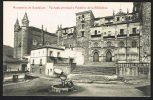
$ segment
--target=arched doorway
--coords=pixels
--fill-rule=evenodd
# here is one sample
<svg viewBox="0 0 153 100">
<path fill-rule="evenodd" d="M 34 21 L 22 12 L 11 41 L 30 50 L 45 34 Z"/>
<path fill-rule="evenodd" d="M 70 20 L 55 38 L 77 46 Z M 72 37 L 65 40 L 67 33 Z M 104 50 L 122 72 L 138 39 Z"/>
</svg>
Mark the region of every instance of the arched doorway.
<svg viewBox="0 0 153 100">
<path fill-rule="evenodd" d="M 99 56 L 98 52 L 95 52 L 93 56 L 93 62 L 99 62 Z"/>
<path fill-rule="evenodd" d="M 106 54 L 106 62 L 111 62 L 112 60 L 112 55 L 110 51 L 109 50 Z"/>
</svg>

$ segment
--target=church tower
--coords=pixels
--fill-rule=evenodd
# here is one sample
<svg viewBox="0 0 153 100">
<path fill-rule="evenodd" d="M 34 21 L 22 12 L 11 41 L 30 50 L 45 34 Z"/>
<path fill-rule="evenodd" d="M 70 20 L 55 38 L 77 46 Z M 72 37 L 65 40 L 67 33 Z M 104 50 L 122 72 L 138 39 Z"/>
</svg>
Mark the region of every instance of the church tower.
<svg viewBox="0 0 153 100">
<path fill-rule="evenodd" d="M 20 25 L 17 17 L 16 22 L 14 26 L 14 47 L 13 56 L 14 58 L 18 58 L 18 55 L 17 57 L 18 53 L 18 36 L 20 29 Z"/>
<path fill-rule="evenodd" d="M 26 11 L 25 14 L 22 20 L 22 31 L 21 29 L 22 33 L 21 44 L 21 58 L 30 52 L 28 46 L 28 37 L 29 33 L 28 35 L 29 31 L 28 33 L 29 22 L 28 17 Z"/>
</svg>

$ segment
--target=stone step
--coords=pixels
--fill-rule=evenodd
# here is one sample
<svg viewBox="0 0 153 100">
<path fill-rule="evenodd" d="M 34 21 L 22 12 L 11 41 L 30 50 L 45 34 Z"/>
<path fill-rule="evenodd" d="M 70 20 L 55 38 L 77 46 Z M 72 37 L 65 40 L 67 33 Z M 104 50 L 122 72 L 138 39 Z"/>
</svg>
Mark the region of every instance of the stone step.
<svg viewBox="0 0 153 100">
<path fill-rule="evenodd" d="M 76 67 L 75 67 L 71 73 L 74 74 L 88 74 L 101 75 L 111 75 L 116 74 L 116 68 L 114 67 L 86 67 L 78 66 Z"/>
</svg>

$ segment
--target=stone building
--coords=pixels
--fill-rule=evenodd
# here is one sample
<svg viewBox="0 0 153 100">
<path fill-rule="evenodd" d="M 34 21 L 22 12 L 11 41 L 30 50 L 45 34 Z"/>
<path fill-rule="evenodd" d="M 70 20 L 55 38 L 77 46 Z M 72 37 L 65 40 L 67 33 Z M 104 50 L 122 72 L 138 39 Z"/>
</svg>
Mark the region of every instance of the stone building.
<svg viewBox="0 0 153 100">
<path fill-rule="evenodd" d="M 69 49 L 65 49 L 65 47 L 63 47 L 56 45 L 52 46 L 54 45 L 47 45 L 45 46 L 39 47 L 35 49 L 32 49 L 31 52 L 30 62 L 31 66 L 30 68 L 30 72 L 37 74 L 43 74 L 47 75 L 52 76 L 54 75 L 54 71 L 55 69 L 59 69 L 65 73 L 65 74 L 69 74 L 75 65 L 74 61 L 75 55 L 74 51 L 73 51 Z"/>
<path fill-rule="evenodd" d="M 57 42 L 57 38 L 56 34 L 50 33 L 46 31 L 43 30 L 43 26 L 42 25 L 42 29 L 37 28 L 32 26 L 29 26 L 29 22 L 28 17 L 26 12 L 22 20 L 22 26 L 20 26 L 18 19 L 18 17 L 14 26 L 14 52 L 13 56 L 14 58 L 18 58 L 20 59 L 24 57 L 25 56 L 30 56 L 30 52 L 32 48 L 33 49 L 39 47 L 43 45 L 56 44 Z"/>
<path fill-rule="evenodd" d="M 57 44 L 65 46 L 64 45 L 69 48 L 75 48 L 76 53 L 77 52 L 82 52 L 79 56 L 84 59 L 83 60 L 83 64 L 103 64 L 106 62 L 140 62 L 141 60 L 140 51 L 142 51 L 142 44 L 143 42 L 142 37 L 143 31 L 142 33 L 141 17 L 142 19 L 141 9 L 140 4 L 134 3 L 133 9 L 133 13 L 129 13 L 128 8 L 126 13 L 121 10 L 121 9 L 115 14 L 114 10 L 112 16 L 110 16 L 95 18 L 94 15 L 91 10 L 82 12 L 76 13 L 76 26 L 68 28 L 66 28 L 58 27 L 58 29 L 56 33 L 58 36 Z"/>
</svg>

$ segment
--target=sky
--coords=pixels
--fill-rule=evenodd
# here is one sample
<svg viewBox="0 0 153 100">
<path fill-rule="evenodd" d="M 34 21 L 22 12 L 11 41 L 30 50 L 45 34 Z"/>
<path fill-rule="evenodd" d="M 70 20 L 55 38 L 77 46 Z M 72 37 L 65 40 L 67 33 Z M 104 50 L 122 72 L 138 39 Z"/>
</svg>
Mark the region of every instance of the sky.
<svg viewBox="0 0 153 100">
<path fill-rule="evenodd" d="M 121 8 L 123 12 L 127 13 L 127 8 L 129 9 L 129 13 L 133 12 L 132 11 L 133 6 L 133 2 L 33 2 L 13 1 L 3 1 L 3 45 L 10 45 L 8 46 L 14 47 L 14 25 L 16 21 L 17 17 L 18 18 L 20 26 L 22 26 L 22 24 L 21 20 L 22 20 L 25 13 L 26 12 L 27 12 L 28 18 L 30 22 L 29 21 L 29 26 L 33 26 L 41 29 L 42 25 L 43 25 L 44 30 L 47 29 L 47 31 L 51 33 L 55 33 L 58 25 L 62 24 L 62 28 L 75 26 L 76 24 L 76 17 L 75 13 L 91 10 L 92 10 L 93 13 L 96 19 L 98 17 L 111 16 L 113 13 L 113 9 L 115 12 L 115 14 L 120 11 L 118 10 Z M 103 9 L 92 9 L 96 7 L 103 7 Z M 43 9 L 33 9 L 34 6 L 34 8 L 38 7 L 45 8 Z M 56 7 L 56 9 L 50 9 L 53 8 Z M 88 8 L 89 6 L 90 8 L 90 9 Z M 65 9 L 68 8 L 70 9 Z"/>
</svg>

